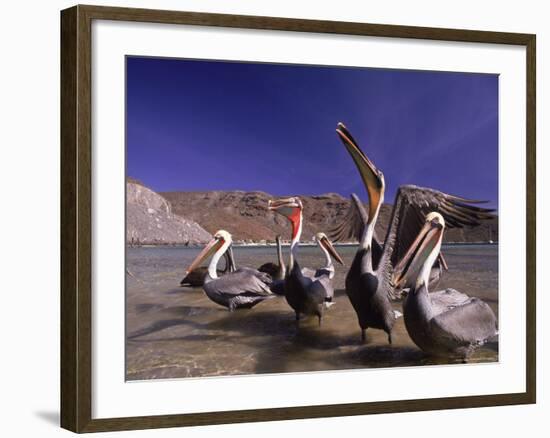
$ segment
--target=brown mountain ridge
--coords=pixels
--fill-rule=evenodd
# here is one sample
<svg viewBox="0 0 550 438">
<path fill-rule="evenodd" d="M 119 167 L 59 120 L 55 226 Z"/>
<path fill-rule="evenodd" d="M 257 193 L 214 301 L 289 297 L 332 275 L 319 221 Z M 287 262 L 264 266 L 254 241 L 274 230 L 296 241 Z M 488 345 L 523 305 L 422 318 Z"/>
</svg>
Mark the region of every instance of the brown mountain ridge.
<svg viewBox="0 0 550 438">
<path fill-rule="evenodd" d="M 276 235 L 281 234 L 285 240 L 290 237 L 290 226 L 286 219 L 268 210 L 268 200 L 275 198 L 267 193 L 259 191 L 254 192 L 234 191 L 210 191 L 206 192 L 164 192 L 159 194 L 171 203 L 174 213 L 196 222 L 211 234 L 222 228 L 231 233 L 235 241 L 255 242 L 266 241 L 274 241 Z M 351 201 L 334 192 L 315 196 L 299 195 L 304 205 L 304 221 L 302 241 L 310 241 L 317 231 L 327 232 L 344 218 Z M 445 234 L 445 242 L 477 242 L 498 241 L 498 216 L 477 227 L 460 229 L 449 229 Z M 392 208 L 392 204 L 383 204 L 376 227 L 378 236 L 384 238 Z"/>
</svg>

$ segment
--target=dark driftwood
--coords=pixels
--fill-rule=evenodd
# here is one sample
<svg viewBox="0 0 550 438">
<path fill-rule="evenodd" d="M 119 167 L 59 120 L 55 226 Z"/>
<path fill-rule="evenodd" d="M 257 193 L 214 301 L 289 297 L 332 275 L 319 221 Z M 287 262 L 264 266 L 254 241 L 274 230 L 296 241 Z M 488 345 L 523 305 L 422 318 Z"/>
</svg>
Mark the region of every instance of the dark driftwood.
<svg viewBox="0 0 550 438">
<path fill-rule="evenodd" d="M 77 432 L 86 432 L 277 420 L 370 414 L 534 403 L 536 399 L 535 234 L 536 205 L 535 200 L 535 145 L 536 77 L 535 73 L 536 51 L 536 35 L 526 34 L 371 24 L 232 15 L 88 6 L 76 6 L 61 12 L 61 331 L 61 427 Z M 95 19 L 116 20 L 274 30 L 471 42 L 520 45 L 527 48 L 527 87 L 526 91 L 527 111 L 527 265 L 527 321 L 527 370 L 526 389 L 524 393 L 346 404 L 191 414 L 98 419 L 91 419 L 91 168 L 91 22 Z"/>
</svg>

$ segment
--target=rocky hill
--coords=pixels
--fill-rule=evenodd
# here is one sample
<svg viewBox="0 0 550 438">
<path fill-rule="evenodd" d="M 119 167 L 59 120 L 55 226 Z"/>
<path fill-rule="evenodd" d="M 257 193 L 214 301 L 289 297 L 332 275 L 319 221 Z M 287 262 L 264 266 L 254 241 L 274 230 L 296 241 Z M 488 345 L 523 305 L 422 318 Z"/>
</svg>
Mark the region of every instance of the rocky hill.
<svg viewBox="0 0 550 438">
<path fill-rule="evenodd" d="M 207 242 L 212 236 L 195 222 L 173 213 L 170 203 L 158 194 L 132 179 L 127 179 L 126 189 L 127 193 L 126 225 L 126 238 L 128 244 L 198 244 Z"/>
<path fill-rule="evenodd" d="M 212 191 L 208 192 L 165 192 L 161 195 L 170 202 L 175 213 L 197 222 L 209 232 L 214 233 L 219 229 L 225 229 L 231 233 L 236 241 L 257 242 L 262 240 L 273 241 L 276 235 L 280 234 L 287 239 L 290 233 L 290 227 L 286 219 L 267 209 L 268 201 L 272 196 L 264 192 L 223 191 Z M 310 241 L 315 233 L 329 230 L 344 217 L 351 201 L 335 193 L 316 196 L 300 196 L 304 206 L 304 224 L 302 241 Z M 444 237 L 447 242 L 476 242 L 492 240 L 498 242 L 498 217 L 478 227 L 448 230 Z M 383 204 L 377 225 L 377 234 L 383 239 L 392 209 L 391 204 Z"/>
</svg>

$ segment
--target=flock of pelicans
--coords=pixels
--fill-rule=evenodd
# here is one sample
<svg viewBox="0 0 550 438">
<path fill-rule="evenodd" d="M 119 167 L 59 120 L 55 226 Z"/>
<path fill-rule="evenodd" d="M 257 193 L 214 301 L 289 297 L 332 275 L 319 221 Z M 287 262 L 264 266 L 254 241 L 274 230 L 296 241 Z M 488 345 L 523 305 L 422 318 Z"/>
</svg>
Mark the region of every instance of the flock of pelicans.
<svg viewBox="0 0 550 438">
<path fill-rule="evenodd" d="M 481 221 L 492 217 L 491 210 L 477 206 L 480 202 L 413 185 L 401 186 L 397 192 L 384 242 L 377 238 L 374 229 L 384 199 L 385 183 L 383 174 L 368 158 L 343 124 L 339 123 L 336 132 L 353 160 L 366 187 L 369 198 L 368 213 L 356 196 L 352 194 L 352 204 L 344 221 L 335 227 L 331 235 L 336 241 L 356 237 L 360 243 L 346 277 L 345 286 L 346 292 L 357 315 L 363 342 L 367 328 L 384 330 L 392 344 L 392 330 L 397 318 L 403 316 L 407 332 L 415 344 L 426 353 L 437 356 L 456 357 L 466 361 L 477 348 L 498 334 L 496 317 L 490 307 L 483 301 L 452 289 L 429 292 L 447 267 L 440 250 L 445 227 L 478 226 Z M 232 251 L 232 236 L 226 231 L 220 229 L 187 269 L 182 285 L 201 285 L 208 298 L 232 311 L 238 308 L 250 308 L 265 300 L 283 295 L 295 313 L 297 324 L 302 316 L 317 316 L 320 325 L 324 313 L 334 302 L 333 278 L 335 273 L 332 258 L 343 265 L 343 261 L 326 235 L 319 232 L 314 238 L 326 257 L 325 266 L 315 270 L 299 267 L 298 250 L 302 230 L 303 206 L 298 196 L 269 201 L 268 209 L 288 218 L 292 232 L 288 268 L 284 264 L 279 235 L 277 239 L 278 264 L 268 263 L 259 268 L 236 267 Z M 393 310 L 392 301 L 403 298 L 403 313 Z M 216 269 L 222 255 L 227 263 L 223 272 Z M 211 256 L 208 268 L 199 265 Z"/>
</svg>

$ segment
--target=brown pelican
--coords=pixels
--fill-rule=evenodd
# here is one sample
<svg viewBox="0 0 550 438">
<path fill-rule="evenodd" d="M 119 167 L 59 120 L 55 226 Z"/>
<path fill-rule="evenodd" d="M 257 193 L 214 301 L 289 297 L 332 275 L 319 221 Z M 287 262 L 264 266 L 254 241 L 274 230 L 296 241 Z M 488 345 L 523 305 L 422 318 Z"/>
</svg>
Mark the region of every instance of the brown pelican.
<svg viewBox="0 0 550 438">
<path fill-rule="evenodd" d="M 265 263 L 258 268 L 258 271 L 267 273 L 271 276 L 272 280 L 270 287 L 273 292 L 279 295 L 284 295 L 284 281 L 286 274 L 286 267 L 283 258 L 282 251 L 281 236 L 277 234 L 276 238 L 277 252 L 277 257 L 278 263 L 269 262 Z"/>
<path fill-rule="evenodd" d="M 363 342 L 366 338 L 366 329 L 370 327 L 384 330 L 388 336 L 388 341 L 392 343 L 391 332 L 398 313 L 393 310 L 391 300 L 397 297 L 400 289 L 396 289 L 390 280 L 394 267 L 402 258 L 418 234 L 418 230 L 422 227 L 424 215 L 431 211 L 438 211 L 444 216 L 449 227 L 458 227 L 478 225 L 480 220 L 492 217 L 490 210 L 471 205 L 480 202 L 462 198 L 431 189 L 408 185 L 401 186 L 396 195 L 385 239 L 381 247 L 373 238 L 375 225 L 384 199 L 385 184 L 384 176 L 361 150 L 345 126 L 339 122 L 337 130 L 338 135 L 354 161 L 365 185 L 369 196 L 369 209 L 366 224 L 363 228 L 359 247 L 346 278 L 346 292 L 357 314 Z"/>
<path fill-rule="evenodd" d="M 183 286 L 198 287 L 203 286 L 208 270 L 208 266 L 201 266 L 190 272 L 181 280 L 180 285 Z M 217 274 L 220 275 L 224 274 L 231 270 L 232 263 L 229 252 L 225 252 L 223 255 L 225 260 L 225 266 L 223 270 L 217 270 Z"/>
<path fill-rule="evenodd" d="M 320 326 L 324 309 L 332 303 L 334 292 L 331 283 L 331 273 L 332 262 L 328 256 L 328 266 L 314 272 L 312 276 L 305 275 L 296 259 L 296 255 L 301 235 L 303 218 L 302 213 L 303 206 L 301 201 L 297 196 L 273 201 L 269 200 L 269 209 L 274 211 L 284 216 L 290 221 L 292 228 L 292 238 L 290 250 L 289 267 L 285 279 L 284 288 L 286 300 L 295 312 L 297 322 L 301 315 L 317 315 Z M 338 262 L 344 263 L 327 237 L 318 236 L 318 243 L 325 253 L 334 256 Z"/>
<path fill-rule="evenodd" d="M 194 270 L 204 260 L 212 256 L 208 269 L 203 288 L 207 296 L 214 302 L 227 308 L 231 311 L 238 308 L 250 308 L 267 299 L 275 296 L 271 291 L 268 284 L 263 281 L 259 272 L 250 268 L 242 268 L 218 278 L 216 267 L 220 258 L 228 249 L 232 242 L 232 237 L 226 230 L 219 230 L 214 236 L 210 243 L 206 246 L 196 258 L 188 269 L 186 275 Z"/>
<path fill-rule="evenodd" d="M 325 233 L 321 232 L 317 232 L 314 238 L 315 241 L 325 256 L 325 265 L 317 270 L 313 270 L 306 267 L 302 268 L 302 273 L 309 277 L 316 277 L 327 276 L 331 281 L 334 277 L 335 269 L 332 261 L 331 254 L 342 266 L 344 263 L 340 256 L 335 250 L 332 243 Z"/>
<path fill-rule="evenodd" d="M 496 317 L 490 307 L 483 301 L 477 298 L 471 298 L 459 292 L 454 291 L 462 297 L 462 302 L 449 306 L 434 306 L 432 298 L 435 294 L 428 294 L 428 279 L 431 266 L 437 257 L 441 245 L 445 223 L 443 216 L 435 211 L 426 216 L 425 224 L 400 264 L 400 269 L 394 272 L 395 282 L 411 288 L 403 306 L 405 326 L 410 336 L 417 346 L 427 353 L 438 356 L 459 357 L 465 362 L 476 349 L 498 334 Z"/>
<path fill-rule="evenodd" d="M 277 255 L 277 259 L 278 263 L 268 262 L 261 265 L 258 269 L 260 272 L 264 272 L 269 274 L 273 280 L 284 280 L 286 272 L 286 267 L 283 260 L 282 251 L 281 236 L 277 234 L 276 239 Z"/>
</svg>

